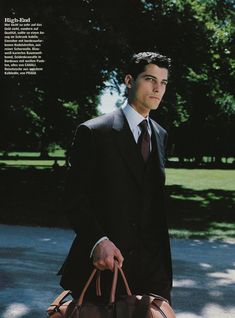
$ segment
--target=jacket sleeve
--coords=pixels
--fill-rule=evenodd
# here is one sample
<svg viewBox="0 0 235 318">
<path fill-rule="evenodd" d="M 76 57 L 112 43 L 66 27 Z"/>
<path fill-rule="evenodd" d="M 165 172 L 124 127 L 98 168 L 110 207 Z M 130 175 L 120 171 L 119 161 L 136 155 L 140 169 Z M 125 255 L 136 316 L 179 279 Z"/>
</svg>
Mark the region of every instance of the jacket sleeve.
<svg viewBox="0 0 235 318">
<path fill-rule="evenodd" d="M 79 241 L 88 248 L 88 254 L 96 242 L 102 237 L 106 235 L 101 226 L 97 218 L 98 214 L 97 211 L 93 211 L 91 202 L 92 196 L 92 192 L 95 191 L 94 186 L 95 182 L 94 181 L 96 165 L 96 153 L 95 149 L 93 131 L 85 125 L 80 125 L 77 130 L 75 135 L 70 154 L 70 166 L 67 177 L 66 188 L 66 194 L 67 210 L 71 224 L 78 236 Z"/>
</svg>

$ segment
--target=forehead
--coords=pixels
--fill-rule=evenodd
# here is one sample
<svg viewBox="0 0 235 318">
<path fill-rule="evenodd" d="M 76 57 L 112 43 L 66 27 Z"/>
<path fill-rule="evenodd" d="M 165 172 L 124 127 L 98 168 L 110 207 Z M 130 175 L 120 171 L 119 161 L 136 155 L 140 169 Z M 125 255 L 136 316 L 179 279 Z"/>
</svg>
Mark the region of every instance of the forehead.
<svg viewBox="0 0 235 318">
<path fill-rule="evenodd" d="M 139 74 L 139 76 L 150 75 L 151 75 L 158 78 L 167 79 L 168 77 L 168 70 L 166 68 L 160 67 L 154 64 L 150 64 L 146 65 L 143 72 Z"/>
</svg>

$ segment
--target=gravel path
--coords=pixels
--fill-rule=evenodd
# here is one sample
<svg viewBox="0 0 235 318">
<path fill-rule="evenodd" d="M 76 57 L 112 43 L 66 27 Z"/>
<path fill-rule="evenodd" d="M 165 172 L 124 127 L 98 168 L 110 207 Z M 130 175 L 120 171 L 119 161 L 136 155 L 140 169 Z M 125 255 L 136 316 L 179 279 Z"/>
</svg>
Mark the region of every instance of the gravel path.
<svg viewBox="0 0 235 318">
<path fill-rule="evenodd" d="M 32 227 L 0 225 L 0 318 L 42 318 L 46 317 L 45 309 L 55 297 L 62 291 L 59 285 L 59 277 L 55 275 L 66 255 L 74 236 L 73 232 L 69 230 Z M 172 250 L 174 274 L 173 306 L 178 318 L 235 318 L 235 242 L 228 242 L 201 240 L 172 239 Z"/>
</svg>

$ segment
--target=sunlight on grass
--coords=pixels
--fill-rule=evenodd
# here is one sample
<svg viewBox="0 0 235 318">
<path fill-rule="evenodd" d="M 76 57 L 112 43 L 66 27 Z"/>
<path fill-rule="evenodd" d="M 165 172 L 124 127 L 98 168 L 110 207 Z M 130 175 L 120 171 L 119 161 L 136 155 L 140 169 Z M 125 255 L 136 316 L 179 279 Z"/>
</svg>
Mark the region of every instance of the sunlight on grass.
<svg viewBox="0 0 235 318">
<path fill-rule="evenodd" d="M 235 239 L 235 223 L 230 223 L 220 222 L 222 223 L 216 222 L 211 222 L 209 227 L 207 231 L 207 235 L 219 238 L 224 238 L 226 234 L 226 236 L 231 238 L 234 237 Z"/>
<path fill-rule="evenodd" d="M 28 167 L 30 166 L 35 167 L 50 167 L 54 164 L 54 160 L 13 160 L 1 161 L 0 159 L 0 165 L 5 166 L 23 167 L 25 166 Z M 57 162 L 59 166 L 63 166 L 65 164 L 65 160 L 57 160 Z"/>
<path fill-rule="evenodd" d="M 183 229 L 170 229 L 169 232 L 171 238 L 182 238 L 186 239 L 193 238 L 205 238 L 207 237 L 207 233 L 204 231 L 193 231 L 185 229 L 181 228 Z"/>
<path fill-rule="evenodd" d="M 178 185 L 183 187 L 192 189 L 197 190 L 216 189 L 231 190 L 235 190 L 235 170 L 220 170 L 214 169 L 216 170 L 210 169 L 179 169 L 168 168 L 166 171 L 166 177 L 167 175 L 166 184 L 169 185 Z"/>
<path fill-rule="evenodd" d="M 180 169 L 166 168 L 167 183 L 166 193 L 169 197 L 168 199 L 169 207 L 167 212 L 169 216 L 170 232 L 171 237 L 180 238 L 188 238 L 235 239 L 235 225 L 233 208 L 235 197 L 232 192 L 235 190 L 235 171 L 231 170 L 195 169 Z M 11 172 L 12 167 L 17 170 L 32 170 L 38 183 L 36 185 L 41 192 L 44 188 L 49 193 L 54 193 L 63 189 L 64 168 L 59 169 L 58 180 L 56 174 L 53 174 L 57 167 L 53 168 L 55 161 L 52 157 L 47 160 L 41 160 L 38 153 L 21 153 L 11 153 L 10 160 L 1 160 L 0 165 L 1 169 Z M 22 200 L 16 196 L 16 200 L 12 204 L 11 210 L 13 211 L 9 217 L 8 205 L 8 201 L 5 203 L 6 211 L 3 219 L 9 222 L 23 222 L 28 221 L 27 209 L 22 208 L 20 212 L 18 207 Z M 53 187 L 55 188 L 39 183 L 45 179 L 41 179 L 40 170 L 45 171 L 45 178 L 50 177 L 52 181 L 57 180 L 59 183 Z M 31 224 L 47 224 L 42 221 L 41 213 L 36 210 L 34 214 L 29 216 Z M 31 179 L 22 179 L 18 178 L 25 191 L 31 191 Z M 61 167 L 65 167 L 65 160 L 60 156 L 57 164 Z M 57 156 L 63 155 L 60 149 L 58 152 L 52 154 Z M 50 201 L 49 194 L 46 200 Z M 19 157 L 13 157 L 13 155 L 19 155 Z M 38 175 L 36 169 L 40 171 Z M 49 223 L 51 222 L 49 217 Z"/>
<path fill-rule="evenodd" d="M 175 199 L 182 200 L 187 200 L 185 199 L 189 200 L 198 201 L 203 201 L 204 199 L 204 198 L 197 195 L 198 196 L 187 196 L 187 199 L 184 195 L 178 194 L 180 195 L 176 194 L 172 194 L 171 197 Z"/>
<path fill-rule="evenodd" d="M 235 232 L 235 224 L 228 223 L 222 222 L 221 223 L 217 222 L 211 222 L 210 225 L 211 227 L 216 228 L 223 230 L 234 230 Z"/>
<path fill-rule="evenodd" d="M 218 239 L 235 238 L 235 224 L 211 222 L 210 226 L 207 230 L 203 231 L 190 230 L 182 228 L 183 229 L 170 229 L 169 231 L 171 238 L 183 238 L 187 239 L 192 238 L 199 238 L 203 239 L 209 238 Z"/>
<path fill-rule="evenodd" d="M 40 152 L 29 152 L 25 151 L 20 152 L 21 151 L 17 152 L 10 152 L 9 151 L 8 156 L 13 157 L 19 156 L 18 157 L 24 156 L 22 157 L 40 157 Z M 50 156 L 63 157 L 65 156 L 65 150 L 61 149 L 57 149 L 53 151 L 49 151 L 48 155 Z M 1 155 L 3 155 L 5 153 L 1 151 L 0 154 Z"/>
</svg>

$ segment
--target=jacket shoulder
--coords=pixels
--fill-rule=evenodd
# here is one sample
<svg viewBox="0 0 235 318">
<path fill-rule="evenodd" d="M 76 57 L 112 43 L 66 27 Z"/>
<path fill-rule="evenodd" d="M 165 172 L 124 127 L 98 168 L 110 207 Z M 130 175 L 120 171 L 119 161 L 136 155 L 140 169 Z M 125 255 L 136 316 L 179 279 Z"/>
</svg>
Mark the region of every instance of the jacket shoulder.
<svg viewBox="0 0 235 318">
<path fill-rule="evenodd" d="M 167 135 L 168 134 L 166 130 L 159 124 L 154 120 L 151 118 L 151 121 L 152 123 L 160 134 L 163 135 Z"/>
<path fill-rule="evenodd" d="M 106 130 L 111 128 L 113 124 L 114 118 L 116 111 L 114 111 L 112 112 L 107 114 L 101 115 L 95 118 L 89 120 L 81 124 L 80 126 L 85 126 L 90 129 L 93 130 Z"/>
</svg>

